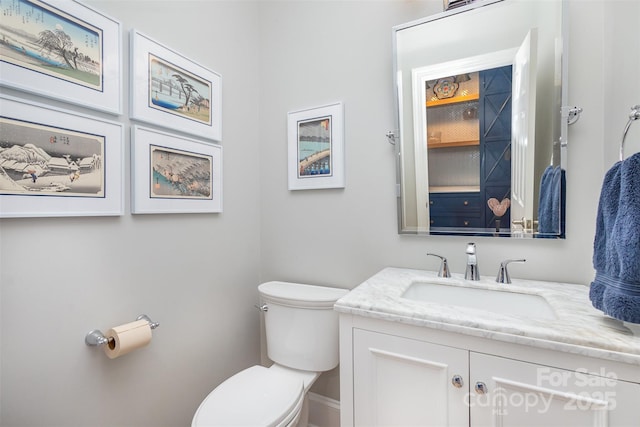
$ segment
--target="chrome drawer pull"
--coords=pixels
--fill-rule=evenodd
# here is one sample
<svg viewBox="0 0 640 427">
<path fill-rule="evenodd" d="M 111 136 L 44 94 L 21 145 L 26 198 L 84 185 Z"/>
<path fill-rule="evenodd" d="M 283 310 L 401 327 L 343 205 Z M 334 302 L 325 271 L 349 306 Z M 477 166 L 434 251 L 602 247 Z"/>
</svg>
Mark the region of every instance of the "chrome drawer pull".
<svg viewBox="0 0 640 427">
<path fill-rule="evenodd" d="M 459 375 L 454 375 L 451 381 L 454 387 L 459 388 L 461 388 L 463 385 L 463 378 Z"/>
<path fill-rule="evenodd" d="M 476 393 L 481 394 L 486 394 L 488 390 L 486 384 L 482 382 L 477 382 L 475 386 L 475 389 Z"/>
</svg>

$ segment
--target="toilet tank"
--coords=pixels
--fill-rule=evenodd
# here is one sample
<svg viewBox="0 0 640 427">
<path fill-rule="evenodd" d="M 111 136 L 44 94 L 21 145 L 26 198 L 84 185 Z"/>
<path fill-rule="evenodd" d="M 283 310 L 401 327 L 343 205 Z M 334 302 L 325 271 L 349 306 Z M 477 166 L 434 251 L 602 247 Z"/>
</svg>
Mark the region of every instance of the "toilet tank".
<svg viewBox="0 0 640 427">
<path fill-rule="evenodd" d="M 335 288 L 286 282 L 272 281 L 258 286 L 262 303 L 266 304 L 267 308 L 264 314 L 268 357 L 276 363 L 295 369 L 318 372 L 331 370 L 339 364 L 338 313 L 333 310 L 333 305 L 338 299 L 347 294 L 348 290 Z"/>
</svg>

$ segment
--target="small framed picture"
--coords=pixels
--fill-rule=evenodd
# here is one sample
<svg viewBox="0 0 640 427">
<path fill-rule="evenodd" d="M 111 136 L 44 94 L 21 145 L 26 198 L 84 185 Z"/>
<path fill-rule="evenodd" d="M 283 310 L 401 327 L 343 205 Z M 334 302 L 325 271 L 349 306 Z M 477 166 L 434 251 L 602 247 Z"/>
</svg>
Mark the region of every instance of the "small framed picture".
<svg viewBox="0 0 640 427">
<path fill-rule="evenodd" d="M 77 1 L 59 0 L 13 0 L 2 4 L 2 39 L 0 43 L 0 85 L 114 114 L 122 114 L 122 82 L 121 23 Z"/>
<path fill-rule="evenodd" d="M 343 105 L 340 101 L 332 104 L 288 113 L 288 176 L 289 190 L 323 189 L 330 188 L 341 188 L 345 187 L 344 130 Z"/>
<path fill-rule="evenodd" d="M 220 141 L 222 137 L 221 126 L 221 76 L 205 67 L 200 65 L 134 29 L 131 33 L 131 118 L 200 137 Z"/>
<path fill-rule="evenodd" d="M 473 3 L 476 0 L 443 0 L 444 11 L 446 11 L 463 6 Z"/>
<path fill-rule="evenodd" d="M 213 213 L 222 212 L 222 147 L 216 144 L 207 143 L 165 132 L 140 126 L 132 126 L 132 214 L 157 213 Z"/>
<path fill-rule="evenodd" d="M 123 190 L 124 136 L 122 124 L 108 121 L 7 96 L 0 96 L 0 217 L 115 216 L 123 214 Z"/>
</svg>

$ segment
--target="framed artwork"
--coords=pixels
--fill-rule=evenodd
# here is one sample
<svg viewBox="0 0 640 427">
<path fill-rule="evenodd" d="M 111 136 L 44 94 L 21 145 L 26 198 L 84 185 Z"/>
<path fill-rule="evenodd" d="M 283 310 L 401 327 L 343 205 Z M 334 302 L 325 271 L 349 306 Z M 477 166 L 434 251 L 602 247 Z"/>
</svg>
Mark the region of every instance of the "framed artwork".
<svg viewBox="0 0 640 427">
<path fill-rule="evenodd" d="M 103 120 L 2 95 L 0 99 L 0 217 L 113 216 L 123 214 L 123 152 L 124 136 L 122 124 Z"/>
<path fill-rule="evenodd" d="M 444 11 L 446 11 L 459 7 L 467 5 L 471 3 L 475 2 L 475 0 L 443 0 Z"/>
<path fill-rule="evenodd" d="M 343 188 L 345 184 L 344 135 L 343 104 L 339 102 L 332 104 L 288 113 L 288 178 L 289 190 L 323 189 L 328 188 Z"/>
<path fill-rule="evenodd" d="M 12 0 L 2 4 L 2 24 L 0 34 L 0 85 L 114 114 L 122 114 L 122 84 L 121 23 L 77 1 L 61 0 Z"/>
<path fill-rule="evenodd" d="M 200 65 L 169 48 L 158 43 L 147 36 L 134 29 L 131 32 L 131 118 L 204 138 L 221 141 L 221 77 L 216 73 Z"/>
<path fill-rule="evenodd" d="M 155 213 L 199 213 L 222 212 L 222 146 L 215 144 L 207 143 L 157 130 L 135 125 L 132 129 L 132 214 Z"/>
</svg>

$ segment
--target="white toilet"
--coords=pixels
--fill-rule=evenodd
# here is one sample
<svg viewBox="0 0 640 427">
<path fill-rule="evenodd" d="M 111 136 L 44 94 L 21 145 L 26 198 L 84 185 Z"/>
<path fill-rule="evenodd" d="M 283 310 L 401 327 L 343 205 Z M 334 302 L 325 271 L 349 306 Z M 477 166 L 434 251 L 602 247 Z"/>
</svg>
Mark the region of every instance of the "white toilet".
<svg viewBox="0 0 640 427">
<path fill-rule="evenodd" d="M 220 426 L 283 426 L 307 425 L 306 393 L 320 374 L 337 366 L 339 361 L 338 334 L 338 315 L 333 310 L 333 304 L 349 290 L 275 281 L 261 284 L 258 288 L 264 314 L 268 357 L 275 362 L 270 368 L 257 365 L 239 372 L 215 388 L 203 401 L 194 415 L 191 427 Z"/>
</svg>

